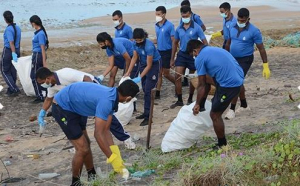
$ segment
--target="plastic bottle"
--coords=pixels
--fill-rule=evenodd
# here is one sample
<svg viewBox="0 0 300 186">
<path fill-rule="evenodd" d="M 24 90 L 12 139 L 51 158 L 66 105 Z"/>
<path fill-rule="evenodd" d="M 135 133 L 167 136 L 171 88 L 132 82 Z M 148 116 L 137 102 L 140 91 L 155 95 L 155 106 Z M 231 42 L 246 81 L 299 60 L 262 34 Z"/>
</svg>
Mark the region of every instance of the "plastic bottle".
<svg viewBox="0 0 300 186">
<path fill-rule="evenodd" d="M 144 177 L 149 176 L 154 173 L 155 173 L 155 170 L 146 170 L 144 171 L 138 171 L 132 174 L 132 177 L 136 177 L 140 178 Z"/>
<path fill-rule="evenodd" d="M 39 177 L 38 175 L 39 179 L 48 179 L 56 177 L 61 175 L 60 174 L 54 173 L 41 173 L 40 175 L 39 173 Z"/>
</svg>

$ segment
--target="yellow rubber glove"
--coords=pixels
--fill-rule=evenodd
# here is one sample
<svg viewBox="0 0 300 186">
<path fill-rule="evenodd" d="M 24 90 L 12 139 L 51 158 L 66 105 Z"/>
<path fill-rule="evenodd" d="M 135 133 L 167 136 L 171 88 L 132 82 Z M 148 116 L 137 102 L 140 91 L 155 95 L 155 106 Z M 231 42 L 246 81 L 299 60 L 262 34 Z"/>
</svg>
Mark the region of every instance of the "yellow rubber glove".
<svg viewBox="0 0 300 186">
<path fill-rule="evenodd" d="M 212 34 L 212 38 L 210 39 L 218 38 L 216 37 L 221 37 L 222 36 L 222 32 L 221 31 L 217 31 L 219 32 L 216 32 Z"/>
<path fill-rule="evenodd" d="M 112 153 L 112 155 L 107 159 L 107 163 L 110 163 L 112 166 L 115 172 L 119 173 L 123 175 L 123 169 L 126 169 L 123 163 L 123 161 L 121 157 L 114 153 Z"/>
<path fill-rule="evenodd" d="M 267 79 L 270 77 L 271 73 L 269 68 L 268 61 L 267 63 L 263 63 L 263 76 L 266 80 Z"/>
<path fill-rule="evenodd" d="M 121 157 L 121 154 L 118 146 L 116 145 L 112 145 L 111 144 L 110 149 L 112 152 L 113 153 L 114 153 Z"/>
</svg>

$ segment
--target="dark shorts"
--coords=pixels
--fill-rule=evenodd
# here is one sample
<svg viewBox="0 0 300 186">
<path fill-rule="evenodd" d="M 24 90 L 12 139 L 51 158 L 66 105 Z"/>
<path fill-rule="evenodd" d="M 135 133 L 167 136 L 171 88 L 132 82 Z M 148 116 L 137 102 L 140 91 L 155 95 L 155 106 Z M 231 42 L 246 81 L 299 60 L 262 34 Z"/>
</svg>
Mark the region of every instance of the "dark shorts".
<svg viewBox="0 0 300 186">
<path fill-rule="evenodd" d="M 120 69 L 125 69 L 126 64 L 125 59 L 121 56 L 115 56 L 114 59 L 114 66 L 116 66 Z"/>
<path fill-rule="evenodd" d="M 79 114 L 62 109 L 60 106 L 54 103 L 52 105 L 52 114 L 56 121 L 60 126 L 63 131 L 69 140 L 75 140 L 79 138 L 83 135 L 83 130 L 86 130 L 87 118 L 87 117 L 79 115 Z"/>
<path fill-rule="evenodd" d="M 212 107 L 211 111 L 214 112 L 224 112 L 227 108 L 231 102 L 235 97 L 239 95 L 241 86 L 237 87 L 228 88 L 220 87 L 218 83 L 215 80 L 216 90 L 214 96 L 212 99 Z"/>
<path fill-rule="evenodd" d="M 175 66 L 188 68 L 190 70 L 194 71 L 196 70 L 194 62 L 194 60 L 193 56 L 192 56 L 185 52 L 180 51 L 177 53 L 177 57 L 175 62 Z"/>
<path fill-rule="evenodd" d="M 160 55 L 161 55 L 162 67 L 162 68 L 169 69 L 170 69 L 170 64 L 172 52 L 172 48 L 171 50 L 161 51 L 159 51 Z"/>
<path fill-rule="evenodd" d="M 254 56 L 252 55 L 249 56 L 237 58 L 235 58 L 239 64 L 242 68 L 244 73 L 244 77 L 245 77 L 251 66 L 253 62 L 254 58 Z"/>
</svg>

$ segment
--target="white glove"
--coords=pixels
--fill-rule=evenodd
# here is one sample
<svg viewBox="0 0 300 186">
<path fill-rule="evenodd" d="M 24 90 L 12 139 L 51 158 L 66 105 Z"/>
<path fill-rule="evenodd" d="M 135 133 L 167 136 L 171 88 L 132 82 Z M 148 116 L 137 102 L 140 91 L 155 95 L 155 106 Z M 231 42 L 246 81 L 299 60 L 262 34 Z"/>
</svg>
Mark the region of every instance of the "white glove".
<svg viewBox="0 0 300 186">
<path fill-rule="evenodd" d="M 101 75 L 96 78 L 100 78 L 98 79 L 102 81 L 101 82 L 103 81 L 104 77 L 105 76 Z"/>
</svg>

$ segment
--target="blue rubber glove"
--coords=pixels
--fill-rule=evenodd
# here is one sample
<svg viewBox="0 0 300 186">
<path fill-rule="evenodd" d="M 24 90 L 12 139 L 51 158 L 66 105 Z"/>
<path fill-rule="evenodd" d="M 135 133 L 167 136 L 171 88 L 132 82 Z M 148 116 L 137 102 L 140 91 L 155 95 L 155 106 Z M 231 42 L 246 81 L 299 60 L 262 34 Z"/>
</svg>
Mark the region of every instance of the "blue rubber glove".
<svg viewBox="0 0 300 186">
<path fill-rule="evenodd" d="M 44 126 L 45 125 L 44 118 L 46 114 L 46 111 L 43 109 L 41 109 L 38 117 L 38 122 L 40 126 Z"/>
<path fill-rule="evenodd" d="M 17 62 L 18 61 L 18 57 L 16 53 L 14 52 L 12 52 L 12 58 L 14 62 Z"/>
<path fill-rule="evenodd" d="M 131 80 L 134 82 L 137 84 L 137 83 L 141 82 L 141 77 L 139 76 Z"/>
</svg>

